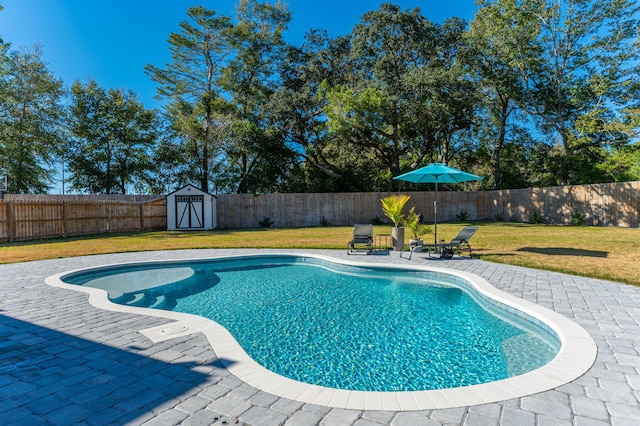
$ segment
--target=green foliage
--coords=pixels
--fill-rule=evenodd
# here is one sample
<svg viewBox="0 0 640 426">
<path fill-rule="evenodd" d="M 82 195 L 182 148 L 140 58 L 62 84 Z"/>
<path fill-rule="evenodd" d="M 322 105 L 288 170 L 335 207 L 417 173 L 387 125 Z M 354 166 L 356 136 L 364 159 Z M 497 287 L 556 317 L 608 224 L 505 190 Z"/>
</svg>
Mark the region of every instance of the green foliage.
<svg viewBox="0 0 640 426">
<path fill-rule="evenodd" d="M 331 224 L 328 220 L 328 219 L 323 216 L 320 221 L 320 226 L 326 227 L 331 226 Z"/>
<path fill-rule="evenodd" d="M 402 211 L 405 205 L 411 197 L 405 194 L 399 195 L 394 194 L 384 198 L 380 200 L 381 202 L 383 213 L 393 222 L 395 227 L 400 226 L 404 219 Z"/>
<path fill-rule="evenodd" d="M 333 76 L 339 72 L 332 66 L 328 66 L 322 62 L 328 48 L 337 42 L 329 38 L 325 31 L 316 30 L 309 33 L 304 44 L 300 48 L 289 46 L 285 48 L 279 70 L 280 85 L 274 93 L 269 96 L 266 106 L 263 110 L 270 125 L 281 130 L 284 139 L 289 147 L 304 157 L 304 164 L 299 163 L 300 158 L 297 154 L 282 181 L 288 186 L 282 190 L 298 192 L 343 191 L 362 190 L 365 183 L 355 174 L 371 169 L 359 167 L 361 162 L 352 161 L 349 165 L 343 164 L 343 160 L 332 154 L 341 148 L 333 145 L 326 118 L 322 111 L 325 102 L 322 96 L 318 96 L 318 87 L 322 81 L 333 80 Z M 336 47 L 332 55 L 343 57 L 346 53 L 346 49 Z"/>
<path fill-rule="evenodd" d="M 219 127 L 220 116 L 233 109 L 222 100 L 217 82 L 221 76 L 224 60 L 232 50 L 230 41 L 232 26 L 230 17 L 220 15 L 201 6 L 188 8 L 186 20 L 180 23 L 181 32 L 168 35 L 172 61 L 163 68 L 148 64 L 144 70 L 158 85 L 158 95 L 169 100 L 167 114 L 172 123 L 173 129 L 180 138 L 185 157 L 185 163 L 189 163 L 197 175 L 198 184 L 205 191 L 209 191 L 210 171 L 212 164 L 222 152 L 222 147 L 228 133 L 228 121 Z"/>
<path fill-rule="evenodd" d="M 48 70 L 39 47 L 9 51 L 9 45 L 0 44 L 0 169 L 4 169 L 7 175 L 8 193 L 41 193 L 46 191 L 52 181 L 50 167 L 62 152 L 60 123 L 64 116 L 62 97 L 64 93 L 63 84 Z"/>
<path fill-rule="evenodd" d="M 614 181 L 618 182 L 625 181 L 635 181 L 640 180 L 640 143 L 636 142 L 635 144 L 627 145 L 614 149 L 607 157 L 596 166 L 603 175 L 603 181 Z"/>
<path fill-rule="evenodd" d="M 382 124 L 379 120 L 383 117 L 378 113 L 386 102 L 385 95 L 380 89 L 374 88 L 366 88 L 359 92 L 342 86 L 330 87 L 326 81 L 321 84 L 322 95 L 327 99 L 327 104 L 324 108 L 324 112 L 329 119 L 329 129 L 335 132 L 345 128 L 353 128 L 364 125 L 375 126 Z"/>
<path fill-rule="evenodd" d="M 536 210 L 535 209 L 529 219 L 529 222 L 532 224 L 544 224 L 545 222 L 544 216 L 541 214 Z"/>
<path fill-rule="evenodd" d="M 378 216 L 375 217 L 371 219 L 371 224 L 375 225 L 376 226 L 380 226 L 385 224 L 385 222 Z"/>
<path fill-rule="evenodd" d="M 422 215 L 417 214 L 415 211 L 415 207 L 412 207 L 407 215 L 403 221 L 406 228 L 408 228 L 411 232 L 413 239 L 421 239 L 423 235 L 427 234 L 432 232 L 430 227 L 422 223 Z"/>
<path fill-rule="evenodd" d="M 549 140 L 554 140 L 553 151 L 555 158 L 544 166 L 543 173 L 548 171 L 553 184 L 567 184 L 596 182 L 604 179 L 596 166 L 608 156 L 607 150 L 612 144 L 625 143 L 635 132 L 628 126 L 620 126 L 619 118 L 637 99 L 631 91 L 637 78 L 637 64 L 640 52 L 637 47 L 638 33 L 637 17 L 640 7 L 637 2 L 626 0 L 583 1 L 573 0 L 554 2 L 543 0 L 499 0 L 482 2 L 472 26 L 472 33 L 477 46 L 482 46 L 475 56 L 491 58 L 491 74 L 482 73 L 484 82 L 497 71 L 507 71 L 499 75 L 501 84 L 511 78 L 515 84 L 503 85 L 500 94 L 512 98 L 521 110 L 530 116 L 537 126 L 538 131 Z"/>
<path fill-rule="evenodd" d="M 263 219 L 258 222 L 260 227 L 265 228 L 269 228 L 273 226 L 274 224 L 270 217 L 266 217 L 266 215 Z"/>
<path fill-rule="evenodd" d="M 418 188 L 392 178 L 425 162 L 444 161 L 485 176 L 481 188 L 512 188 L 640 179 L 640 155 L 636 139 L 640 126 L 638 68 L 640 55 L 637 19 L 640 5 L 632 0 L 583 1 L 579 0 L 481 0 L 471 25 L 455 17 L 438 24 L 429 21 L 417 7 L 405 10 L 388 2 L 364 14 L 349 34 L 332 38 L 324 30 L 310 30 L 301 46 L 287 45 L 282 35 L 292 19 L 285 3 L 240 0 L 234 16 L 225 16 L 201 6 L 189 8 L 177 32 L 168 35 L 169 61 L 165 66 L 147 65 L 144 70 L 158 85 L 158 95 L 165 99 L 163 132 L 143 129 L 152 112 L 133 113 L 135 96 L 123 89 L 117 102 L 115 93 L 101 89 L 82 95 L 86 113 L 83 118 L 77 92 L 68 101 L 70 117 L 67 123 L 61 104 L 63 85 L 46 70 L 39 49 L 14 51 L 0 41 L 0 169 L 7 169 L 11 192 L 44 192 L 51 182 L 51 168 L 64 153 L 64 163 L 70 165 L 72 187 L 83 192 L 123 192 L 132 185 L 141 191 L 166 192 L 189 182 L 209 192 L 242 192 L 397 191 Z M 62 134 L 73 142 L 63 154 Z M 134 130 L 122 125 L 131 118 Z M 80 146 L 89 154 L 84 160 Z"/>
<path fill-rule="evenodd" d="M 572 212 L 572 217 L 571 224 L 575 226 L 585 226 L 586 222 L 586 215 L 578 210 L 574 210 L 573 214 Z"/>
<path fill-rule="evenodd" d="M 494 216 L 494 220 L 497 222 L 503 222 L 504 220 L 504 218 L 502 214 L 500 213 L 496 213 Z"/>
<path fill-rule="evenodd" d="M 463 209 L 455 215 L 458 220 L 463 222 L 468 221 L 468 215 L 467 211 Z"/>
<path fill-rule="evenodd" d="M 69 126 L 70 134 L 72 138 L 66 153 L 68 168 L 72 175 L 69 179 L 74 190 L 83 192 L 109 194 L 116 193 L 125 194 L 128 186 L 142 180 L 155 169 L 151 161 L 151 153 L 157 137 L 157 123 L 155 113 L 144 108 L 134 93 L 114 89 L 106 90 L 98 86 L 96 82 L 92 80 L 84 84 L 77 82 L 72 86 Z"/>
<path fill-rule="evenodd" d="M 239 193 L 276 191 L 283 190 L 283 180 L 293 172 L 296 154 L 285 142 L 282 132 L 267 123 L 265 107 L 274 89 L 273 84 L 283 45 L 282 33 L 291 18 L 283 3 L 270 4 L 251 0 L 243 0 L 236 7 L 236 21 L 200 6 L 189 8 L 186 21 L 181 22 L 181 32 L 171 34 L 169 38 L 172 60 L 164 69 L 149 64 L 145 69 L 152 79 L 160 84 L 159 95 L 171 99 L 171 107 L 168 111 L 174 127 L 182 139 L 189 156 L 187 160 L 195 166 L 200 186 L 207 191 L 212 181 L 218 189 Z"/>
<path fill-rule="evenodd" d="M 457 134 L 471 127 L 471 116 L 477 102 L 476 90 L 469 73 L 457 65 L 456 54 L 463 43 L 464 22 L 453 18 L 442 25 L 432 24 L 417 9 L 403 10 L 393 4 L 382 4 L 379 9 L 366 13 L 350 35 L 351 50 L 347 69 L 352 72 L 341 82 L 325 82 L 320 93 L 328 100 L 324 110 L 337 143 L 353 145 L 357 148 L 355 158 L 363 154 L 375 156 L 382 174 L 387 174 L 386 189 L 397 187 L 402 184 L 390 178 L 399 174 L 401 162 L 410 159 L 416 164 L 425 158 L 435 158 L 441 152 L 453 151 L 454 140 Z"/>
<path fill-rule="evenodd" d="M 236 22 L 229 34 L 228 41 L 234 52 L 223 64 L 221 77 L 218 81 L 221 90 L 231 98 L 238 127 L 225 144 L 224 157 L 226 170 L 235 177 L 235 192 L 241 193 L 275 191 L 282 191 L 282 182 L 290 173 L 297 155 L 286 143 L 283 133 L 276 127 L 269 125 L 265 107 L 275 88 L 274 83 L 277 79 L 277 68 L 281 62 L 283 49 L 285 45 L 282 35 L 292 17 L 284 3 L 278 2 L 272 4 L 255 0 L 241 0 L 236 8 Z"/>
<path fill-rule="evenodd" d="M 482 108 L 478 112 L 484 116 L 479 122 L 478 134 L 489 153 L 493 177 L 493 189 L 503 189 L 507 182 L 511 183 L 509 172 L 504 170 L 504 164 L 510 164 L 509 158 L 504 158 L 506 149 L 515 142 L 519 145 L 527 139 L 516 133 L 528 132 L 517 125 L 517 121 L 512 118 L 522 114 L 517 105 L 518 93 L 520 86 L 518 79 L 517 67 L 510 62 L 509 46 L 501 42 L 500 38 L 496 37 L 496 22 L 493 17 L 494 12 L 490 7 L 482 8 L 471 23 L 469 30 L 465 35 L 468 44 L 465 53 L 465 58 L 479 75 L 479 83 L 482 88 Z"/>
</svg>

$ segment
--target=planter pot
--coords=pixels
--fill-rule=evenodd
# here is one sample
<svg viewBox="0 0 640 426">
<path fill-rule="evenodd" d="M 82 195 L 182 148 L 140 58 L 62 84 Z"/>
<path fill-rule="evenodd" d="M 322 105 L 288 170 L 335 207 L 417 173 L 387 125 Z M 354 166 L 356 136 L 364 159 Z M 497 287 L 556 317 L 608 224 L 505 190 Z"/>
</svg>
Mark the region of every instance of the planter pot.
<svg viewBox="0 0 640 426">
<path fill-rule="evenodd" d="M 392 244 L 395 251 L 401 251 L 403 250 L 404 242 L 404 228 L 402 227 L 393 227 L 392 230 Z"/>
<path fill-rule="evenodd" d="M 412 246 L 417 246 L 412 250 L 415 252 L 422 252 L 423 248 L 423 240 L 421 239 L 410 239 L 410 240 L 409 244 Z"/>
</svg>

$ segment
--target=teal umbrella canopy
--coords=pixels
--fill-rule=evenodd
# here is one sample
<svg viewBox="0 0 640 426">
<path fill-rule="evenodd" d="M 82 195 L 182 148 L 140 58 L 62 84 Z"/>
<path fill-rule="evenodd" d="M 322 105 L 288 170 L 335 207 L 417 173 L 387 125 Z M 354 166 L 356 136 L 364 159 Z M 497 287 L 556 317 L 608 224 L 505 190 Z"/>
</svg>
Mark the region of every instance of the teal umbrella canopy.
<svg viewBox="0 0 640 426">
<path fill-rule="evenodd" d="M 448 166 L 442 163 L 433 163 L 426 166 L 396 177 L 393 179 L 417 183 L 460 183 L 470 181 L 482 180 L 482 177 Z"/>
<path fill-rule="evenodd" d="M 414 183 L 435 183 L 434 218 L 434 245 L 438 244 L 437 235 L 437 192 L 439 183 L 460 183 L 470 181 L 482 180 L 482 177 L 448 166 L 442 163 L 433 163 L 426 166 L 401 175 L 393 179 L 406 181 Z"/>
</svg>

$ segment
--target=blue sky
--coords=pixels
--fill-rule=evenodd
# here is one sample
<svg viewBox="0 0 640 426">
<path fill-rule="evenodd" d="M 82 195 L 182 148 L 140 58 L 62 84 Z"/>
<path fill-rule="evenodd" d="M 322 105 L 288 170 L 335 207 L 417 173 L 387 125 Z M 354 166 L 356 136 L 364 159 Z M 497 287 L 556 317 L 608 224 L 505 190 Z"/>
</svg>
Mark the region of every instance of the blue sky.
<svg viewBox="0 0 640 426">
<path fill-rule="evenodd" d="M 53 74 L 69 85 L 76 80 L 94 79 L 104 88 L 124 88 L 134 90 L 146 107 L 158 107 L 158 102 L 154 100 L 155 85 L 143 71 L 145 64 L 161 66 L 170 60 L 167 41 L 169 33 L 179 31 L 178 23 L 185 19 L 188 7 L 199 4 L 225 15 L 233 15 L 235 0 L 172 0 L 0 0 L 4 9 L 0 14 L 0 36 L 14 48 L 31 47 L 37 42 L 41 45 L 44 58 Z M 286 2 L 293 15 L 286 38 L 290 43 L 299 45 L 310 28 L 324 28 L 333 36 L 349 33 L 364 12 L 377 9 L 381 2 L 360 0 L 290 0 Z M 424 15 L 432 21 L 440 23 L 452 15 L 471 20 L 476 9 L 474 0 L 391 1 L 405 9 L 419 7 Z"/>
</svg>

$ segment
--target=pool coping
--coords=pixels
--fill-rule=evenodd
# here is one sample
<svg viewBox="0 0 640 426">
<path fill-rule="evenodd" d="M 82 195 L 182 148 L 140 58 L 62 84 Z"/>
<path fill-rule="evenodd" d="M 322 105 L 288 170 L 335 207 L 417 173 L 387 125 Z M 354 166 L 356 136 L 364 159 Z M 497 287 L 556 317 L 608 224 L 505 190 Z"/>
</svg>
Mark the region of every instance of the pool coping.
<svg viewBox="0 0 640 426">
<path fill-rule="evenodd" d="M 549 326 L 558 336 L 562 345 L 559 354 L 546 365 L 522 375 L 489 383 L 440 390 L 387 392 L 353 391 L 329 388 L 300 382 L 279 375 L 254 362 L 226 329 L 215 321 L 191 314 L 120 305 L 110 302 L 105 290 L 63 283 L 60 277 L 79 271 L 119 265 L 153 263 L 159 261 L 138 261 L 107 264 L 95 267 L 70 270 L 47 277 L 45 281 L 48 285 L 88 293 L 91 306 L 105 310 L 138 314 L 172 320 L 171 323 L 138 331 L 153 341 L 157 342 L 198 332 L 203 333 L 219 359 L 228 370 L 242 381 L 258 389 L 290 400 L 336 408 L 366 410 L 409 411 L 450 408 L 485 404 L 525 396 L 549 390 L 573 381 L 589 370 L 595 361 L 597 353 L 596 343 L 585 329 L 567 318 L 546 308 L 508 294 L 496 288 L 483 278 L 472 273 L 445 268 L 420 265 L 377 265 L 384 268 L 439 272 L 462 278 L 481 294 L 506 305 L 517 309 Z M 372 267 L 371 263 L 340 259 L 332 256 L 306 253 L 297 253 L 298 257 L 307 257 L 349 266 Z M 247 255 L 228 255 L 220 254 L 209 256 L 213 259 L 247 257 Z M 264 252 L 248 256 L 283 256 L 277 252 Z"/>
</svg>

